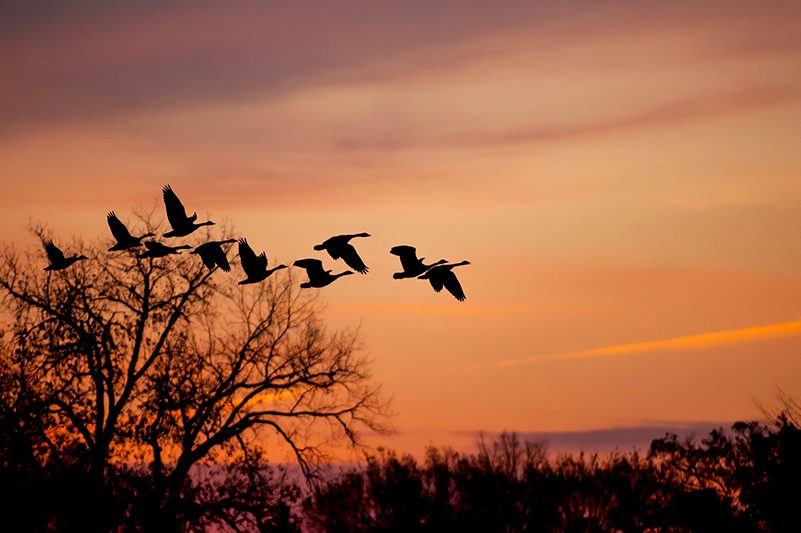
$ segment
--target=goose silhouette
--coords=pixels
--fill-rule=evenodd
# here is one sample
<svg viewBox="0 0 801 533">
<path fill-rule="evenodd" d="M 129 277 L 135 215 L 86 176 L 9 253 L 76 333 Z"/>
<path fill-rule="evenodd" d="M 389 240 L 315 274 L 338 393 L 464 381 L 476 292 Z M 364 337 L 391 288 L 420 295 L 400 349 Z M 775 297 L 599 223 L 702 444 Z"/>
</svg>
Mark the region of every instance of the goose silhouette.
<svg viewBox="0 0 801 533">
<path fill-rule="evenodd" d="M 336 259 L 343 259 L 346 264 L 353 269 L 361 274 L 367 274 L 368 268 L 358 254 L 355 249 L 348 241 L 356 237 L 370 237 L 369 233 L 359 233 L 357 234 L 341 235 L 332 237 L 320 244 L 314 246 L 314 250 L 318 251 L 323 250 L 327 251 L 331 258 Z"/>
<path fill-rule="evenodd" d="M 144 242 L 144 246 L 148 249 L 138 257 L 147 258 L 158 258 L 165 257 L 169 255 L 178 255 L 180 249 L 189 249 L 192 247 L 188 245 L 181 245 L 173 247 L 165 245 L 152 239 Z"/>
<path fill-rule="evenodd" d="M 214 222 L 208 221 L 200 223 L 196 223 L 197 216 L 196 212 L 190 217 L 187 216 L 183 205 L 178 197 L 169 185 L 163 187 L 163 197 L 166 209 L 168 221 L 172 228 L 170 232 L 165 233 L 163 237 L 177 237 L 186 236 L 192 233 L 200 227 L 208 225 L 214 225 Z"/>
<path fill-rule="evenodd" d="M 189 254 L 194 254 L 199 255 L 204 265 L 211 270 L 217 267 L 226 272 L 230 272 L 231 268 L 222 245 L 232 243 L 237 243 L 236 239 L 229 239 L 221 241 L 211 241 L 198 246 Z"/>
<path fill-rule="evenodd" d="M 458 301 L 464 301 L 466 297 L 460 284 L 456 276 L 452 271 L 453 268 L 464 265 L 469 265 L 470 261 L 463 261 L 458 263 L 441 265 L 433 267 L 418 278 L 421 279 L 428 279 L 435 292 L 440 292 L 444 286 Z"/>
<path fill-rule="evenodd" d="M 300 284 L 300 288 L 321 288 L 330 284 L 340 277 L 353 274 L 353 272 L 349 270 L 336 274 L 331 275 L 331 270 L 323 270 L 322 261 L 310 258 L 295 261 L 292 265 L 305 269 L 308 276 L 308 281 Z"/>
<path fill-rule="evenodd" d="M 435 266 L 448 262 L 443 259 L 428 265 L 423 263 L 424 258 L 417 258 L 416 251 L 414 247 L 406 245 L 401 245 L 391 248 L 390 253 L 399 257 L 403 271 L 393 274 L 394 279 L 416 278 Z"/>
<path fill-rule="evenodd" d="M 242 267 L 246 274 L 247 278 L 239 282 L 240 285 L 257 283 L 264 280 L 274 272 L 288 267 L 283 264 L 271 269 L 267 268 L 268 262 L 265 251 L 257 256 L 244 238 L 239 240 L 239 255 Z"/>
<path fill-rule="evenodd" d="M 150 232 L 138 237 L 131 235 L 128 229 L 119 219 L 113 211 L 107 213 L 107 222 L 113 236 L 117 241 L 115 245 L 108 249 L 108 251 L 121 251 L 142 246 L 141 240 L 147 237 L 152 237 L 156 235 Z"/>
<path fill-rule="evenodd" d="M 65 257 L 62 251 L 54 244 L 52 240 L 48 240 L 43 243 L 49 264 L 44 270 L 47 271 L 54 271 L 63 270 L 69 267 L 79 261 L 88 259 L 85 255 L 74 255 L 70 257 Z"/>
</svg>

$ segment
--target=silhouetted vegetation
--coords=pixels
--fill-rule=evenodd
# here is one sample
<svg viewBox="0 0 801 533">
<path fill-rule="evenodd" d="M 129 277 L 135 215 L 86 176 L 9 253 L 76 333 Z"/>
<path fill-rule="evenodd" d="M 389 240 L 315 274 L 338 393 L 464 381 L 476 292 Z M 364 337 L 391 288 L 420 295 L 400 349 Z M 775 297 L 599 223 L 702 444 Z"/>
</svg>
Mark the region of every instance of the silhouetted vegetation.
<svg viewBox="0 0 801 533">
<path fill-rule="evenodd" d="M 785 411 L 771 427 L 754 422 L 735 424 L 729 431 L 715 430 L 698 442 L 669 435 L 653 441 L 647 453 L 615 453 L 603 458 L 597 455 L 568 455 L 549 460 L 542 444 L 521 442 L 514 434 L 504 434 L 489 444 L 482 441 L 476 454 L 465 454 L 431 448 L 422 464 L 407 455 L 399 457 L 388 451 L 370 457 L 365 467 L 341 474 L 320 487 L 304 504 L 310 526 L 329 531 L 796 531 L 799 523 L 798 503 L 801 499 L 801 429 Z"/>
<path fill-rule="evenodd" d="M 220 275 L 189 254 L 154 260 L 133 252 L 106 253 L 106 245 L 83 246 L 75 242 L 69 249 L 81 249 L 89 258 L 57 271 L 43 271 L 40 259 L 7 249 L 0 264 L 0 519 L 3 530 L 146 531 L 202 530 L 209 527 L 249 530 L 296 527 L 297 514 L 291 506 L 299 497 L 297 482 L 285 482 L 284 472 L 268 467 L 266 442 L 280 442 L 278 461 L 290 453 L 309 480 L 326 455 L 329 443 L 357 444 L 358 430 L 380 427 L 384 406 L 371 380 L 354 331 L 329 332 L 322 323 L 314 293 L 297 288 L 290 274 L 241 289 L 232 276 Z"/>
</svg>

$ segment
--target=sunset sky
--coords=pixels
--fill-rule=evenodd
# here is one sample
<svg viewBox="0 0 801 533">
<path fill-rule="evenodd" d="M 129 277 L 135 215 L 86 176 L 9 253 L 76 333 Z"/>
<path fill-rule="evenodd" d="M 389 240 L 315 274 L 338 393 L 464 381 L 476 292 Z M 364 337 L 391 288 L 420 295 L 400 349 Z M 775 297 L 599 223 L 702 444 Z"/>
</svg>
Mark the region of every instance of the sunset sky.
<svg viewBox="0 0 801 533">
<path fill-rule="evenodd" d="M 395 435 L 378 441 L 414 451 L 429 443 L 454 443 L 478 430 L 618 435 L 623 446 L 638 428 L 690 428 L 761 416 L 757 404 L 774 405 L 777 388 L 801 398 L 801 31 L 801 2 L 763 2 L 368 1 L 84 2 L 3 2 L 0 6 L 0 221 L 3 242 L 39 247 L 25 226 L 31 219 L 48 223 L 56 240 L 110 238 L 104 215 L 111 209 L 132 224 L 134 210 L 162 209 L 160 188 L 169 182 L 190 210 L 231 224 L 258 249 L 281 262 L 315 255 L 311 246 L 334 234 L 368 231 L 372 236 L 357 243 L 371 274 L 346 278 L 321 291 L 332 327 L 360 327 L 378 381 L 393 400 Z M 390 279 L 399 266 L 388 250 L 399 243 L 413 245 L 428 259 L 471 260 L 457 271 L 468 301 L 434 293 L 424 281 Z"/>
</svg>

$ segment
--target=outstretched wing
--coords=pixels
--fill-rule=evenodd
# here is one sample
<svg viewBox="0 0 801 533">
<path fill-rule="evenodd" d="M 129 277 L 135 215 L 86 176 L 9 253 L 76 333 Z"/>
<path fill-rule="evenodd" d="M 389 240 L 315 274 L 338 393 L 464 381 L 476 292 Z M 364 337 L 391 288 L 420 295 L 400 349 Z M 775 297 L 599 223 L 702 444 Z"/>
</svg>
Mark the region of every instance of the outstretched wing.
<svg viewBox="0 0 801 533">
<path fill-rule="evenodd" d="M 451 271 L 446 271 L 440 279 L 443 283 L 445 288 L 459 301 L 464 301 L 466 297 L 456 275 Z M 433 285 L 433 279 L 432 282 Z"/>
<path fill-rule="evenodd" d="M 347 235 L 340 235 L 329 238 L 320 245 L 314 247 L 316 250 L 325 249 L 331 258 L 336 260 L 342 257 L 342 247 L 347 245 L 349 238 Z"/>
<path fill-rule="evenodd" d="M 322 265 L 322 261 L 315 259 L 302 259 L 294 262 L 294 266 L 297 266 L 303 268 L 307 271 L 309 278 L 325 276 L 326 273 Z"/>
<path fill-rule="evenodd" d="M 65 257 L 62 251 L 54 244 L 52 240 L 49 240 L 44 242 L 45 249 L 48 259 L 51 264 L 57 264 L 65 262 Z"/>
<path fill-rule="evenodd" d="M 212 269 L 217 266 L 217 259 L 215 247 L 209 246 L 207 242 L 206 244 L 200 246 L 195 248 L 195 252 L 199 255 L 203 263 L 207 268 Z"/>
<path fill-rule="evenodd" d="M 435 292 L 440 293 L 443 287 L 443 281 L 442 277 L 438 276 L 433 276 L 428 278 L 431 285 Z"/>
<path fill-rule="evenodd" d="M 225 251 L 221 247 L 217 247 L 214 252 L 216 263 L 219 267 L 219 268 L 225 272 L 230 272 L 231 268 L 229 263 Z"/>
<path fill-rule="evenodd" d="M 400 256 L 409 254 L 416 255 L 416 248 L 412 246 L 406 245 L 398 245 L 391 248 L 390 251 L 391 254 Z"/>
<path fill-rule="evenodd" d="M 119 219 L 113 211 L 108 213 L 107 218 L 108 225 L 114 238 L 120 243 L 130 241 L 132 237 L 128 229 Z"/>
<path fill-rule="evenodd" d="M 239 254 L 242 267 L 248 277 L 254 277 L 265 269 L 267 264 L 266 254 L 264 252 L 257 256 L 244 238 L 243 238 L 238 241 L 239 245 Z"/>
<path fill-rule="evenodd" d="M 368 272 L 368 268 L 358 254 L 353 246 L 349 244 L 345 244 L 340 247 L 339 254 L 346 264 L 361 274 L 365 274 Z"/>
<path fill-rule="evenodd" d="M 353 236 L 351 235 L 334 235 L 334 236 L 326 240 L 314 247 L 315 250 L 325 250 L 331 257 L 331 259 L 335 259 L 344 258 L 343 251 Z"/>
<path fill-rule="evenodd" d="M 188 218 L 184 207 L 180 200 L 168 184 L 163 189 L 163 197 L 166 209 L 168 221 L 174 229 L 186 224 Z"/>
<path fill-rule="evenodd" d="M 398 256 L 404 271 L 411 272 L 419 270 L 420 262 L 416 254 L 416 250 L 414 247 L 406 245 L 394 246 L 389 252 Z"/>
</svg>

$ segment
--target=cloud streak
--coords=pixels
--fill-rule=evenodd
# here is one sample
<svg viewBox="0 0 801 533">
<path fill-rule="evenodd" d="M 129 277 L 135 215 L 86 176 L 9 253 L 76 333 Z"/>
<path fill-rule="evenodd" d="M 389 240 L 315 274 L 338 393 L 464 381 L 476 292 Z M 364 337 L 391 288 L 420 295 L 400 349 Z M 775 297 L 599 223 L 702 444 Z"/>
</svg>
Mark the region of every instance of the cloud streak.
<svg viewBox="0 0 801 533">
<path fill-rule="evenodd" d="M 489 148 L 557 141 L 584 139 L 652 127 L 667 126 L 801 101 L 801 86 L 776 86 L 752 87 L 728 93 L 703 96 L 690 96 L 629 114 L 592 122 L 536 125 L 526 128 L 484 133 L 468 133 L 463 135 L 436 139 L 426 138 L 393 138 L 362 140 L 354 139 L 339 139 L 337 146 L 344 149 L 394 150 L 426 147 L 455 148 Z"/>
<path fill-rule="evenodd" d="M 801 335 L 801 320 L 738 329 L 718 331 L 685 336 L 640 342 L 619 344 L 586 350 L 573 351 L 554 354 L 497 360 L 492 363 L 462 367 L 466 369 L 476 369 L 492 367 L 508 367 L 532 364 L 615 357 L 629 355 L 658 352 L 673 352 L 694 350 L 796 336 Z"/>
</svg>

